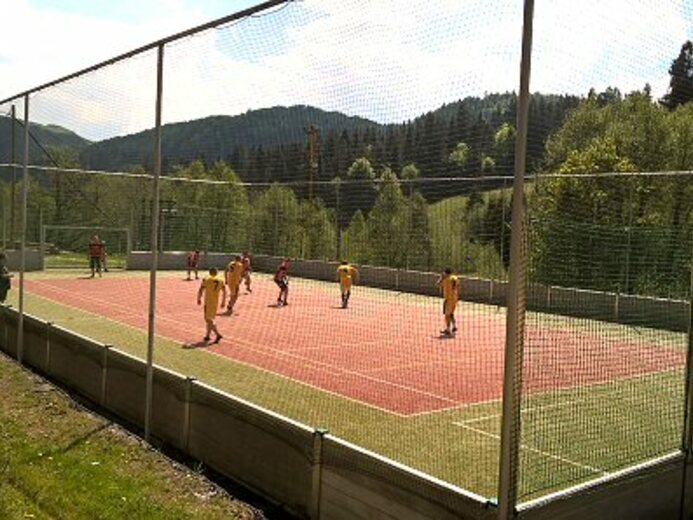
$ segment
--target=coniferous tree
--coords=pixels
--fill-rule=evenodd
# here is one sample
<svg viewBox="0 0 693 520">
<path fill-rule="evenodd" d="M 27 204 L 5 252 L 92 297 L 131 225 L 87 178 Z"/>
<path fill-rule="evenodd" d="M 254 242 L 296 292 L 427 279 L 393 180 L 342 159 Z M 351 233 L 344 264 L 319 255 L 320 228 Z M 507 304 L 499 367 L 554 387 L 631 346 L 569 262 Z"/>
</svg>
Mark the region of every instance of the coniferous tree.
<svg viewBox="0 0 693 520">
<path fill-rule="evenodd" d="M 673 61 L 669 71 L 671 77 L 669 89 L 666 95 L 662 98 L 661 103 L 671 110 L 690 101 L 693 100 L 693 42 L 689 41 L 684 42 L 678 57 Z"/>
</svg>

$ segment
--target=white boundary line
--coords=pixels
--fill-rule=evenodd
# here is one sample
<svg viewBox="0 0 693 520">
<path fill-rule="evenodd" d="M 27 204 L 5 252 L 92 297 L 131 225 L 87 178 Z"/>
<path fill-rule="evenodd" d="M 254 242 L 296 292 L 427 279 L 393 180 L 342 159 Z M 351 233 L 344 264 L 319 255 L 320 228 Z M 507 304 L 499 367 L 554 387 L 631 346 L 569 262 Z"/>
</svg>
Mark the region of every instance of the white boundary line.
<svg viewBox="0 0 693 520">
<path fill-rule="evenodd" d="M 606 381 L 595 382 L 578 386 L 559 388 L 545 391 L 541 393 L 535 393 L 529 394 L 528 398 L 536 397 L 548 394 L 550 392 L 569 392 L 584 391 L 596 387 L 604 386 L 604 387 L 618 383 L 623 383 L 676 372 L 684 368 L 683 364 L 681 367 L 674 367 L 664 370 L 633 375 Z M 472 403 L 463 403 L 459 405 L 435 410 L 419 412 L 414 414 L 408 414 L 409 417 L 423 416 L 437 413 L 448 412 L 470 408 L 478 406 L 502 402 L 501 397 Z"/>
<path fill-rule="evenodd" d="M 200 352 L 207 355 L 212 355 L 229 362 L 243 366 L 313 389 L 353 403 L 359 405 L 402 418 L 408 418 L 411 414 L 403 414 L 335 392 L 301 380 L 260 367 L 247 362 L 241 361 L 219 353 L 200 348 L 201 349 L 189 349 L 192 351 Z M 29 292 L 33 297 L 69 308 L 75 311 L 91 315 L 91 319 L 108 321 L 120 326 L 132 329 L 139 334 L 144 334 L 147 332 L 140 327 L 135 326 L 76 307 L 52 299 L 48 297 Z M 177 345 L 182 344 L 179 340 L 159 334 L 155 335 L 163 340 L 168 341 Z M 138 355 L 123 351 L 127 354 L 142 359 Z M 85 320 L 87 317 L 75 317 L 79 320 Z M 161 367 L 167 370 L 173 370 L 173 369 L 163 366 Z"/>
<path fill-rule="evenodd" d="M 497 398 L 471 403 L 460 403 L 453 399 L 396 383 L 369 376 L 368 372 L 383 370 L 379 369 L 362 373 L 318 361 L 296 354 L 298 352 L 323 349 L 318 347 L 288 351 L 267 347 L 263 348 L 256 344 L 243 339 L 233 338 L 234 342 L 242 345 L 247 349 L 266 354 L 279 358 L 285 356 L 294 358 L 321 366 L 330 370 L 337 375 L 346 374 L 362 378 L 377 383 L 390 386 L 438 400 L 455 403 L 450 407 L 405 414 L 355 399 L 291 377 L 245 362 L 215 352 L 204 350 L 209 354 L 213 354 L 262 371 L 344 399 L 401 417 L 418 417 L 499 402 L 502 400 Z M 598 382 L 573 388 L 587 388 L 656 375 L 677 370 L 674 368 L 658 372 L 641 374 L 609 381 Z M 141 332 L 141 328 L 85 310 L 45 297 L 35 295 L 75 310 L 93 315 L 97 318 L 105 319 L 131 328 Z M 58 292 L 71 293 L 68 289 L 56 286 L 50 283 L 51 279 L 35 279 L 30 281 L 39 285 L 44 285 Z M 110 302 L 110 307 L 118 307 L 125 312 L 122 316 L 128 316 L 139 315 L 126 306 Z M 160 320 L 180 326 L 181 320 L 160 316 Z M 103 303 L 103 300 L 89 296 L 82 296 L 83 299 Z M 156 334 L 160 337 L 179 344 L 179 340 Z M 196 311 L 182 311 L 181 315 L 194 315 Z M 393 369 L 405 368 L 411 365 L 401 365 Z M 325 345 L 331 350 L 340 346 Z M 570 391 L 571 388 L 558 389 L 558 391 Z M 478 422 L 482 418 L 476 418 L 472 422 Z M 442 360 L 437 364 L 449 362 Z M 355 343 L 356 347 L 361 344 Z M 486 416 L 490 418 L 497 416 Z"/>
<path fill-rule="evenodd" d="M 598 468 L 584 464 L 529 446 L 525 444 L 520 444 L 520 448 L 543 456 L 569 465 L 590 471 L 590 472 L 599 474 L 603 476 L 608 474 L 608 472 Z M 500 436 L 477 428 L 472 427 L 460 422 L 453 422 L 454 425 L 484 436 L 500 441 Z"/>
<path fill-rule="evenodd" d="M 353 371 L 335 366 L 298 355 L 272 348 L 258 348 L 257 344 L 233 337 L 232 341 L 243 346 L 247 349 L 279 358 L 283 356 L 291 357 L 330 369 L 336 375 L 348 374 L 388 386 L 392 386 L 407 391 L 443 401 L 457 402 L 448 398 L 395 383 L 382 380 Z M 201 350 L 208 354 L 212 354 L 227 360 L 271 374 L 338 397 L 400 417 L 407 418 L 413 414 L 404 414 L 344 395 L 298 379 L 266 369 L 250 363 L 241 361 L 229 356 L 208 350 Z M 141 328 L 136 326 L 64 303 L 43 295 L 33 294 L 33 296 L 85 313 L 90 314 L 97 319 L 103 319 L 135 330 L 140 333 L 144 332 Z M 43 280 L 31 280 L 31 284 L 44 285 L 57 292 L 70 293 L 68 289 L 57 287 Z M 110 303 L 109 306 L 119 308 L 121 317 L 139 315 L 121 304 Z M 183 324 L 177 319 L 160 316 L 159 321 L 169 322 L 179 326 Z M 103 300 L 88 296 L 81 296 L 85 300 L 103 304 Z M 179 340 L 158 334 L 156 335 L 180 345 Z"/>
<path fill-rule="evenodd" d="M 278 358 L 285 357 L 294 358 L 307 363 L 316 365 L 320 368 L 324 368 L 332 370 L 337 375 L 341 375 L 345 374 L 387 386 L 389 386 L 412 393 L 431 398 L 452 403 L 457 403 L 457 401 L 446 397 L 396 383 L 380 379 L 352 370 L 339 367 L 320 361 L 315 360 L 301 355 L 271 347 L 263 347 L 253 342 L 237 338 L 229 338 L 229 341 L 242 345 L 246 348 L 253 351 L 271 355 Z M 160 316 L 157 321 L 175 325 L 177 328 L 183 326 L 187 331 L 188 325 L 175 318 Z M 115 303 L 108 303 L 109 306 L 121 309 L 123 312 L 123 316 L 139 316 L 138 312 L 133 312 L 130 308 L 124 305 Z M 37 283 L 45 285 L 59 292 L 66 293 L 71 293 L 68 289 L 58 287 L 42 281 Z M 101 299 L 90 296 L 81 296 L 84 300 L 101 303 L 105 302 Z"/>
<path fill-rule="evenodd" d="M 520 413 L 528 413 L 536 411 L 563 407 L 573 405 L 580 403 L 587 402 L 587 397 L 582 399 L 577 399 L 563 402 L 534 406 L 520 409 Z M 502 414 L 493 414 L 454 422 L 452 423 L 458 425 L 463 424 L 467 425 L 469 424 L 502 417 Z"/>
</svg>

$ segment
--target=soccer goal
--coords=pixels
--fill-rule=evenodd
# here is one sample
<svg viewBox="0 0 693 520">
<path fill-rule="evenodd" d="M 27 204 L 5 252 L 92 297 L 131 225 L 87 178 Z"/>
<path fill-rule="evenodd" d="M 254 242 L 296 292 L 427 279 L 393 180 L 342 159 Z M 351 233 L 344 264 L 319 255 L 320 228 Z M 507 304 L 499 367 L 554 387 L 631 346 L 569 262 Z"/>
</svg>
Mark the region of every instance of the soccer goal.
<svg viewBox="0 0 693 520">
<path fill-rule="evenodd" d="M 93 236 L 97 235 L 105 245 L 106 257 L 105 268 L 110 269 L 126 269 L 127 256 L 131 249 L 131 234 L 129 228 L 100 226 L 52 225 L 43 225 L 41 229 L 40 246 L 40 252 L 44 269 L 64 269 L 68 268 L 89 269 L 88 247 Z"/>
</svg>

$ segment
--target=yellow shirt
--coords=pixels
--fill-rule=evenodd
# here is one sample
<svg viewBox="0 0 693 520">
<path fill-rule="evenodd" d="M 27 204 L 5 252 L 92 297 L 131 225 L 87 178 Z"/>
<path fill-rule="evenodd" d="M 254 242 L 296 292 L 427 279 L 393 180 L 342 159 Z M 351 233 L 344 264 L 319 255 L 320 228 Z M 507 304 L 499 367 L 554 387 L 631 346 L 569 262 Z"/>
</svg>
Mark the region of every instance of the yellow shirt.
<svg viewBox="0 0 693 520">
<path fill-rule="evenodd" d="M 244 272 L 244 267 L 241 261 L 234 260 L 229 264 L 227 268 L 228 276 L 228 282 L 231 287 L 239 286 Z"/>
<path fill-rule="evenodd" d="M 216 309 L 219 301 L 219 295 L 221 294 L 225 284 L 224 280 L 218 275 L 214 276 L 209 276 L 204 278 L 202 282 L 204 289 L 205 307 L 207 308 Z"/>
<path fill-rule="evenodd" d="M 338 267 L 337 271 L 339 276 L 339 280 L 340 284 L 351 284 L 353 277 L 357 271 L 353 266 L 346 264 L 348 265 L 342 265 Z"/>
<path fill-rule="evenodd" d="M 457 275 L 450 275 L 443 278 L 440 283 L 442 289 L 443 297 L 447 300 L 455 300 L 459 297 L 458 293 L 459 281 Z"/>
</svg>

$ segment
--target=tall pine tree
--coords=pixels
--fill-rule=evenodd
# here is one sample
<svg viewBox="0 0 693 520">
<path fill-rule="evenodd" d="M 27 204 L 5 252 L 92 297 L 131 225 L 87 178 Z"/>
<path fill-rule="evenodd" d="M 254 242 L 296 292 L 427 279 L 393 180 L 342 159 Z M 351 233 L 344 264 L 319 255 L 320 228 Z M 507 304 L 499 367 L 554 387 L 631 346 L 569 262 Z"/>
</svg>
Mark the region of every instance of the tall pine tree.
<svg viewBox="0 0 693 520">
<path fill-rule="evenodd" d="M 681 49 L 679 56 L 673 61 L 669 71 L 671 77 L 669 89 L 666 95 L 661 100 L 662 104 L 672 110 L 681 105 L 693 100 L 693 43 L 689 40 L 684 43 Z"/>
</svg>

